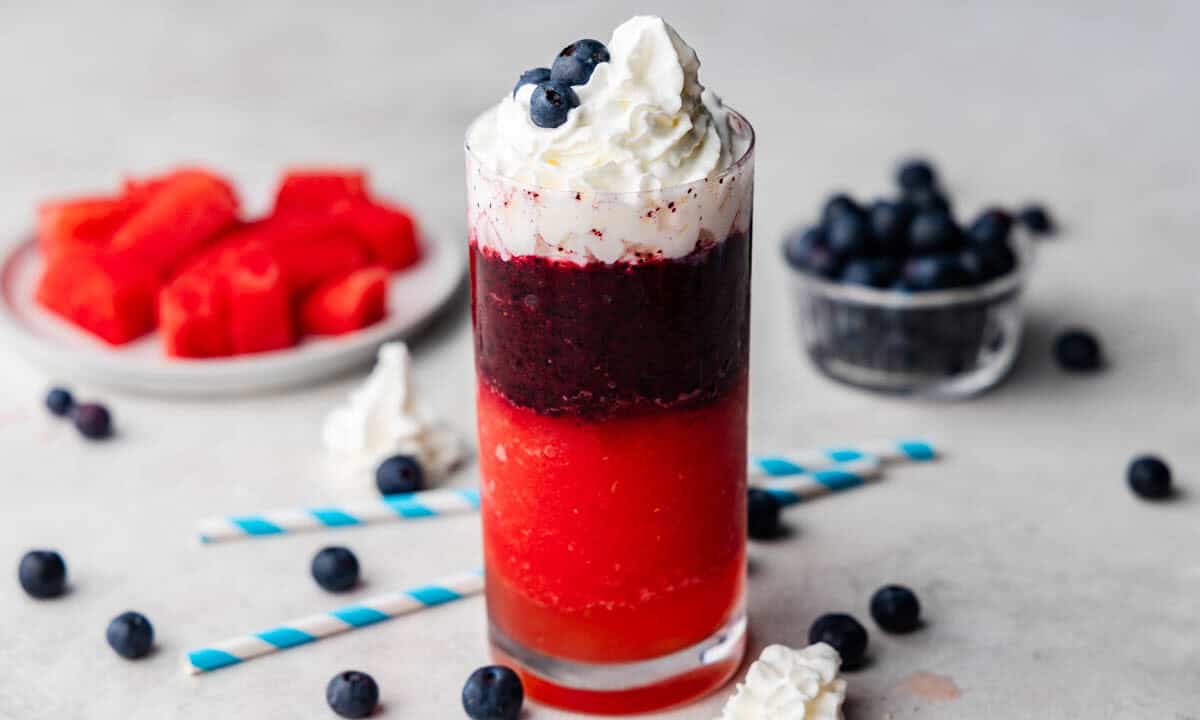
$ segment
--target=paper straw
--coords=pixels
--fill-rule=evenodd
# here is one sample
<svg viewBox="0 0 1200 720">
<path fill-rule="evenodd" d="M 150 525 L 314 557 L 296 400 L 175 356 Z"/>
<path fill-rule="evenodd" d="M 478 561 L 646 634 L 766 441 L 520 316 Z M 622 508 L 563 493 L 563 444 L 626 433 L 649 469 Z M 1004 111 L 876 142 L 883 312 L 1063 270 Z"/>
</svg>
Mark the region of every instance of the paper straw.
<svg viewBox="0 0 1200 720">
<path fill-rule="evenodd" d="M 443 489 L 423 492 L 385 496 L 376 499 L 351 503 L 336 507 L 330 506 L 286 509 L 257 514 L 212 518 L 202 521 L 199 528 L 200 540 L 206 544 L 245 538 L 263 537 L 316 530 L 347 527 L 474 512 L 481 506 L 478 489 Z"/>
<path fill-rule="evenodd" d="M 857 445 L 804 449 L 777 454 L 754 456 L 750 462 L 751 476 L 783 477 L 837 467 L 841 463 L 875 457 L 885 462 L 925 461 L 934 459 L 938 453 L 934 445 L 926 440 L 907 439 L 899 440 L 868 442 Z"/>
<path fill-rule="evenodd" d="M 752 486 L 765 490 L 776 496 L 785 506 L 795 504 L 817 497 L 857 487 L 880 476 L 882 471 L 882 465 L 876 460 L 865 458 L 848 462 L 836 467 L 788 477 L 752 482 Z"/>
<path fill-rule="evenodd" d="M 484 589 L 482 570 L 444 577 L 431 584 L 412 588 L 396 593 L 383 595 L 327 612 L 298 619 L 264 631 L 236 637 L 187 653 L 186 664 L 190 674 L 199 674 L 238 664 L 251 659 L 285 650 L 402 615 L 408 614 L 478 594 Z"/>
</svg>

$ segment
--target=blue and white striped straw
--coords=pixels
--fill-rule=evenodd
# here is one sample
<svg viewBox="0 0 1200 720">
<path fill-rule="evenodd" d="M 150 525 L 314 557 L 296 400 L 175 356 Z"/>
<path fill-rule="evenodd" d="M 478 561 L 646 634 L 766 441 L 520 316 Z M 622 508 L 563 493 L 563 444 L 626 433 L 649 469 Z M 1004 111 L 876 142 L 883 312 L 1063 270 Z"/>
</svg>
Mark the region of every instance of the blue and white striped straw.
<svg viewBox="0 0 1200 720">
<path fill-rule="evenodd" d="M 444 489 L 414 493 L 393 495 L 344 505 L 286 509 L 256 514 L 211 518 L 201 522 L 199 530 L 200 540 L 205 544 L 245 538 L 266 537 L 299 532 L 366 525 L 472 512 L 478 511 L 480 504 L 478 489 Z"/>
<path fill-rule="evenodd" d="M 925 461 L 934 459 L 939 452 L 930 441 L 913 439 L 861 443 L 857 445 L 804 449 L 777 454 L 753 456 L 750 462 L 750 476 L 784 477 L 833 468 L 848 462 L 873 457 L 885 462 Z"/>
<path fill-rule="evenodd" d="M 882 464 L 874 458 L 863 458 L 844 463 L 835 467 L 778 478 L 757 480 L 752 482 L 753 486 L 767 491 L 779 499 L 783 505 L 791 505 L 817 497 L 857 487 L 880 476 L 882 472 Z"/>
<path fill-rule="evenodd" d="M 188 653 L 185 659 L 189 674 L 201 674 L 240 663 L 396 617 L 479 594 L 485 585 L 482 570 L 444 577 L 431 584 L 412 588 L 401 592 L 380 596 L 327 612 L 298 619 L 264 631 L 235 637 Z"/>
</svg>

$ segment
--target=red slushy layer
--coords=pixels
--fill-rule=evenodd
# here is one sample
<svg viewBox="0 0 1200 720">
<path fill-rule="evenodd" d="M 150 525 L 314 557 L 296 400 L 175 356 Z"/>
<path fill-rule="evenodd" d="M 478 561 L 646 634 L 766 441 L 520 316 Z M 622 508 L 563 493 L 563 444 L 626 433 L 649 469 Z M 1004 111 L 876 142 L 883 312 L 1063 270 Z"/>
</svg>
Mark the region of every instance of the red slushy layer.
<svg viewBox="0 0 1200 720">
<path fill-rule="evenodd" d="M 747 383 L 744 378 L 717 401 L 700 407 L 665 410 L 596 422 L 572 416 L 550 417 L 515 406 L 482 383 L 478 394 L 479 444 L 483 481 L 483 521 L 490 618 L 507 636 L 540 653 L 579 661 L 604 662 L 650 659 L 693 645 L 712 635 L 730 619 L 741 600 L 744 582 Z"/>
</svg>

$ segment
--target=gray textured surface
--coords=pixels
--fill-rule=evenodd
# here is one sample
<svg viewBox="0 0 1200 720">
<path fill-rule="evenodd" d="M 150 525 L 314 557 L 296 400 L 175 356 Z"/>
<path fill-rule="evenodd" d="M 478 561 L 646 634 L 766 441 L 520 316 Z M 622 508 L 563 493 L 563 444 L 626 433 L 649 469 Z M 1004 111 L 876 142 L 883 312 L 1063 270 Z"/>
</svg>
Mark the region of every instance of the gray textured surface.
<svg viewBox="0 0 1200 720">
<path fill-rule="evenodd" d="M 851 676 L 852 718 L 1200 718 L 1200 345 L 1199 94 L 1195 90 L 1197 6 L 1193 3 L 1005 3 L 1002 10 L 955 3 L 866 4 L 653 3 L 702 54 L 704 80 L 754 121 L 760 134 L 751 444 L 759 449 L 924 431 L 946 437 L 953 453 L 938 465 L 895 470 L 883 484 L 793 510 L 794 540 L 754 550 L 750 609 L 756 640 L 802 643 L 808 623 L 823 610 L 848 609 L 864 616 L 868 594 L 883 581 L 905 581 L 921 593 L 930 626 L 906 638 L 872 637 L 873 666 Z M 190 527 L 202 515 L 312 501 L 326 494 L 316 436 L 319 419 L 351 387 L 352 377 L 285 396 L 193 403 L 110 395 L 122 436 L 107 446 L 86 446 L 38 408 L 45 376 L 0 352 L 0 457 L 4 458 L 0 564 L 12 567 L 28 545 L 57 546 L 69 560 L 74 590 L 59 602 L 29 602 L 10 579 L 0 585 L 0 718 L 324 718 L 323 683 L 347 666 L 369 670 L 382 683 L 386 717 L 455 718 L 461 681 L 484 657 L 482 604 L 464 603 L 197 679 L 181 676 L 176 656 L 190 646 L 332 605 L 306 576 L 310 553 L 331 540 L 351 544 L 365 564 L 369 591 L 401 586 L 477 562 L 479 537 L 471 518 L 202 549 L 190 545 Z M 110 183 L 118 173 L 196 158 L 230 171 L 261 199 L 280 168 L 296 160 L 367 163 L 382 186 L 425 213 L 462 221 L 460 133 L 470 117 L 505 91 L 521 68 L 544 62 L 570 38 L 606 35 L 636 7 L 621 1 L 587 10 L 549 1 L 524 14 L 450 1 L 304 10 L 287 2 L 64 5 L 0 2 L 0 224 L 14 231 L 26 223 L 36 198 Z M 787 310 L 776 238 L 834 186 L 880 192 L 891 160 L 912 149 L 928 150 L 943 162 L 962 206 L 1046 197 L 1067 226 L 1060 239 L 1044 246 L 1031 289 L 1028 347 L 1011 382 L 977 401 L 947 405 L 872 397 L 824 382 L 800 357 Z M 469 437 L 473 422 L 469 333 L 462 304 L 415 348 L 428 396 Z M 1064 377 L 1048 361 L 1049 337 L 1068 322 L 1095 326 L 1105 340 L 1112 368 L 1096 378 Z M 1171 459 L 1186 494 L 1169 506 L 1140 503 L 1122 485 L 1126 459 L 1149 448 Z M 131 664 L 116 658 L 102 642 L 107 619 L 130 606 L 146 612 L 158 627 L 160 650 L 152 660 Z M 933 703 L 899 687 L 916 670 L 950 676 L 963 691 L 959 700 Z M 662 716 L 698 720 L 716 715 L 720 698 Z M 529 719 L 568 717 L 539 707 Z"/>
</svg>

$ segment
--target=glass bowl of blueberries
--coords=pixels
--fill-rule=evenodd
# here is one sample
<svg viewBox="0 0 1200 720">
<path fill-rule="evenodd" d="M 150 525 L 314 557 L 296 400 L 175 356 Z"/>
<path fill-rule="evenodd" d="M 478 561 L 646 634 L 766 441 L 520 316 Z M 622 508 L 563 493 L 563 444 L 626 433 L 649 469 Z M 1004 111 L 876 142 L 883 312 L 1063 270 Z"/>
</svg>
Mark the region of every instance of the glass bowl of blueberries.
<svg viewBox="0 0 1200 720">
<path fill-rule="evenodd" d="M 1032 236 L 1053 230 L 1045 208 L 1033 204 L 1015 214 L 999 207 L 985 208 L 966 226 L 957 223 L 948 195 L 941 189 L 934 166 L 922 159 L 903 162 L 897 173 L 899 196 L 861 205 L 845 194 L 835 194 L 825 201 L 818 224 L 795 230 L 784 239 L 784 254 L 791 268 L 803 342 L 812 361 L 823 374 L 847 384 L 876 391 L 952 399 L 975 395 L 999 383 L 1012 367 L 1020 347 L 1023 324 L 1020 296 L 1032 263 Z"/>
</svg>

